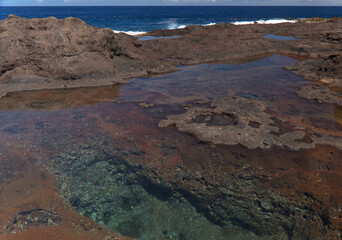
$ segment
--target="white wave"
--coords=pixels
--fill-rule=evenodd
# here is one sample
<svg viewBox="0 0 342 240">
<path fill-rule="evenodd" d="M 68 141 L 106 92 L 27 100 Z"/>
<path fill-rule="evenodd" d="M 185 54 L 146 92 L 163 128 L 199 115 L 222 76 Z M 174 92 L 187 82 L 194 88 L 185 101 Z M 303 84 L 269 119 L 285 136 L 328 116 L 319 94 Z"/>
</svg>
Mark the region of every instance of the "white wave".
<svg viewBox="0 0 342 240">
<path fill-rule="evenodd" d="M 245 25 L 257 23 L 260 24 L 271 24 L 288 23 L 294 23 L 297 21 L 295 20 L 278 19 L 273 19 L 269 20 L 265 20 L 251 21 L 242 21 L 234 22 L 231 24 L 238 25 Z"/>
<path fill-rule="evenodd" d="M 146 33 L 147 32 L 137 31 L 119 31 L 113 30 L 114 33 L 124 33 L 130 35 L 134 35 L 132 36 L 137 35 L 141 35 Z"/>
<path fill-rule="evenodd" d="M 276 19 L 270 19 L 272 20 L 268 20 L 248 21 L 241 21 L 233 22 L 231 23 L 235 25 L 239 25 L 256 24 L 254 23 L 263 24 L 270 24 L 289 23 L 294 23 L 297 21 L 296 20 Z M 168 24 L 167 29 L 181 29 L 186 27 L 189 25 L 180 25 L 173 21 L 169 21 Z M 139 35 L 146 34 L 146 32 L 140 31 L 121 31 L 113 30 L 114 33 L 124 33 L 130 35 Z M 207 24 L 203 24 L 202 26 L 211 26 L 217 24 L 215 23 L 211 23 Z"/>
<path fill-rule="evenodd" d="M 181 29 L 186 27 L 189 25 L 181 25 L 173 24 L 169 24 L 168 27 L 168 29 Z M 203 24 L 202 26 L 211 26 L 217 24 L 215 23 L 211 23 L 207 24 Z M 192 25 L 191 23 L 190 25 Z"/>
<path fill-rule="evenodd" d="M 176 29 L 180 26 L 176 21 L 175 19 L 170 19 L 166 22 L 165 22 L 167 25 L 167 29 Z"/>
</svg>

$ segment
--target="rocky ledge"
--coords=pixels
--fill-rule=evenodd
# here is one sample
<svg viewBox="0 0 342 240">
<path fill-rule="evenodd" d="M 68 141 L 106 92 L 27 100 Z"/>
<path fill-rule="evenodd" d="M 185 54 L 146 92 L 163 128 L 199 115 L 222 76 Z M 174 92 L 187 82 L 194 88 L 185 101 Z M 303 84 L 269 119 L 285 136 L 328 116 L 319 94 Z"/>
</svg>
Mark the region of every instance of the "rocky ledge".
<svg viewBox="0 0 342 240">
<path fill-rule="evenodd" d="M 307 99 L 314 100 L 319 103 L 331 103 L 336 104 L 342 106 L 342 98 L 336 95 L 334 95 L 332 91 L 326 86 L 305 86 L 300 89 L 297 93 L 300 97 L 307 98 Z"/>
<path fill-rule="evenodd" d="M 125 78 L 174 70 L 170 64 L 164 65 L 159 61 L 147 55 L 139 49 L 141 45 L 135 38 L 124 34 L 116 34 L 110 29 L 102 29 L 90 26 L 81 20 L 71 17 L 60 20 L 53 17 L 42 19 L 26 19 L 11 15 L 7 19 L 0 21 L 0 84 L 1 88 L 0 96 L 12 91 L 87 86 L 109 85 L 115 83 L 123 82 Z"/>
<path fill-rule="evenodd" d="M 90 26 L 81 20 L 73 18 L 57 19 L 52 17 L 43 19 L 26 19 L 11 15 L 6 19 L 0 21 L 0 75 L 1 97 L 8 92 L 24 90 L 64 88 L 84 86 L 107 85 L 124 81 L 129 78 L 152 74 L 169 72 L 176 70 L 175 66 L 179 64 L 194 64 L 208 62 L 228 61 L 265 55 L 282 54 L 314 59 L 317 66 L 328 63 L 330 58 L 333 63 L 339 59 L 342 21 L 339 17 L 310 23 L 302 22 L 271 25 L 255 24 L 242 26 L 238 26 L 227 23 L 210 26 L 190 26 L 183 29 L 169 30 L 158 30 L 147 34 L 155 36 L 180 36 L 176 38 L 157 39 L 148 41 L 140 41 L 135 37 L 124 34 L 116 34 L 110 29 L 102 29 Z M 304 75 L 301 64 L 288 69 L 311 78 L 311 72 L 317 73 L 321 71 L 316 68 L 308 68 L 312 62 L 303 62 L 307 70 Z M 297 40 L 283 41 L 265 38 L 265 34 L 272 34 L 297 37 Z M 326 68 L 329 73 L 333 72 Z"/>
<path fill-rule="evenodd" d="M 311 60 L 301 61 L 291 66 L 287 67 L 287 69 L 297 74 L 314 82 L 318 86 L 306 86 L 302 88 L 298 91 L 298 95 L 305 98 L 317 101 L 319 103 L 332 103 L 337 104 L 342 106 L 342 98 L 338 96 L 333 90 L 332 92 L 330 88 L 342 88 L 342 53 L 337 53 L 327 57 L 323 59 L 315 60 Z M 342 39 L 342 35 L 340 33 L 339 37 L 334 38 L 338 43 Z"/>
<path fill-rule="evenodd" d="M 203 142 L 209 142 L 215 144 L 236 145 L 240 144 L 251 149 L 262 148 L 267 149 L 276 147 L 294 150 L 313 148 L 318 144 L 325 144 L 330 145 L 342 150 L 342 138 L 308 133 L 305 128 L 298 126 L 293 127 L 293 130 L 288 132 L 281 132 L 279 127 L 276 123 L 286 122 L 282 119 L 278 119 L 271 115 L 265 112 L 267 108 L 266 104 L 258 101 L 237 97 L 217 99 L 210 102 L 210 108 L 202 107 L 188 106 L 186 112 L 178 115 L 169 115 L 167 120 L 163 120 L 159 122 L 159 127 L 166 127 L 174 125 L 182 132 L 190 133 Z"/>
</svg>

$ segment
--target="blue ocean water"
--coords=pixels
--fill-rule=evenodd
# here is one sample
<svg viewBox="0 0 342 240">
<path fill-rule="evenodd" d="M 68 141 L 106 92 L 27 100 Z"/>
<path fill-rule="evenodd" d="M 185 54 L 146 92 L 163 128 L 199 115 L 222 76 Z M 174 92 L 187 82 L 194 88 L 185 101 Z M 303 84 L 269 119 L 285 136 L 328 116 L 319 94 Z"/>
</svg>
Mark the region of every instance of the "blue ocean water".
<svg viewBox="0 0 342 240">
<path fill-rule="evenodd" d="M 0 19 L 6 18 L 9 14 L 13 14 L 27 18 L 40 18 L 52 16 L 59 18 L 63 18 L 71 16 L 79 18 L 91 25 L 99 27 L 106 27 L 120 31 L 140 31 L 144 32 L 159 29 L 171 29 L 194 24 L 206 25 L 212 23 L 217 23 L 243 21 L 251 21 L 277 19 L 319 17 L 325 17 L 342 16 L 342 7 L 259 7 L 219 6 L 207 7 L 209 6 L 173 7 L 169 6 L 165 7 L 128 7 L 119 6 L 115 7 L 0 7 Z"/>
</svg>

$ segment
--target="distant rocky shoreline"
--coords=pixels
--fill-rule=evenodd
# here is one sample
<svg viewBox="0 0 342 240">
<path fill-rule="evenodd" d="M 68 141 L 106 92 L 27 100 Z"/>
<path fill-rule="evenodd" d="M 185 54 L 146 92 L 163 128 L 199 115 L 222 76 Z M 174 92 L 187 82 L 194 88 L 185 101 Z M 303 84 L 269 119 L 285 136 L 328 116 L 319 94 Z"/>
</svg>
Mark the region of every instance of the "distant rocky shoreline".
<svg viewBox="0 0 342 240">
<path fill-rule="evenodd" d="M 25 19 L 10 14 L 7 19 L 0 21 L 0 49 L 1 53 L 0 64 L 0 97 L 10 92 L 29 90 L 67 88 L 108 85 L 126 82 L 131 78 L 176 71 L 176 65 L 231 61 L 242 59 L 247 59 L 257 56 L 267 56 L 275 54 L 280 54 L 308 59 L 287 68 L 297 74 L 323 85 L 338 87 L 342 87 L 342 78 L 340 73 L 341 51 L 340 45 L 342 37 L 341 29 L 342 23 L 342 18 L 335 17 L 330 19 L 312 18 L 295 22 L 297 23 L 234 25 L 229 23 L 206 26 L 192 25 L 182 29 L 153 31 L 145 35 L 154 36 L 176 36 L 180 37 L 140 41 L 136 38 L 122 33 L 118 34 L 109 29 L 93 27 L 76 18 L 57 19 L 53 17 L 40 19 Z M 296 37 L 298 40 L 282 41 L 265 38 L 266 34 Z M 309 91 L 301 91 L 301 96 L 306 97 L 303 93 Z M 326 91 L 328 95 L 333 93 Z"/>
</svg>

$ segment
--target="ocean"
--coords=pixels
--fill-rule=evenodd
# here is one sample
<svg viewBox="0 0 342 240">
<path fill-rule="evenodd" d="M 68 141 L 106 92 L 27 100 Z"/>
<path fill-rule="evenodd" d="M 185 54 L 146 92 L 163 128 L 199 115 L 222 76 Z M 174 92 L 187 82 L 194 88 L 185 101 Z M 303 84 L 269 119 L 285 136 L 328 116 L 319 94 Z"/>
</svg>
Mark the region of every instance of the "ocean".
<svg viewBox="0 0 342 240">
<path fill-rule="evenodd" d="M 158 6 L 134 7 L 115 6 L 111 7 L 104 7 L 99 7 L 0 7 L 0 19 L 4 19 L 10 14 L 12 14 L 27 18 L 42 18 L 52 16 L 59 18 L 63 18 L 71 16 L 82 19 L 87 23 L 94 26 L 111 28 L 115 31 L 120 31 L 135 35 L 136 34 L 159 29 L 172 29 L 184 27 L 193 24 L 205 25 L 225 22 L 242 23 L 258 21 L 269 23 L 275 23 L 284 21 L 286 19 L 294 19 L 314 17 L 321 17 L 326 18 L 336 16 L 342 16 L 342 7 L 274 7 L 268 6 L 266 7 L 248 6 L 243 7 L 239 6 L 215 6 L 211 7 L 205 6 L 192 6 L 184 7 L 170 6 L 162 7 Z"/>
</svg>

